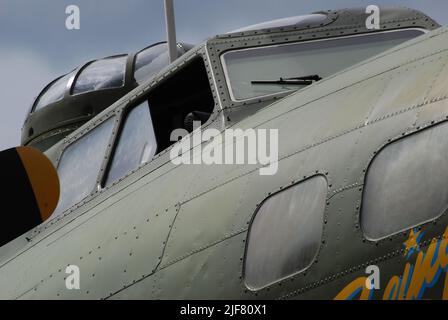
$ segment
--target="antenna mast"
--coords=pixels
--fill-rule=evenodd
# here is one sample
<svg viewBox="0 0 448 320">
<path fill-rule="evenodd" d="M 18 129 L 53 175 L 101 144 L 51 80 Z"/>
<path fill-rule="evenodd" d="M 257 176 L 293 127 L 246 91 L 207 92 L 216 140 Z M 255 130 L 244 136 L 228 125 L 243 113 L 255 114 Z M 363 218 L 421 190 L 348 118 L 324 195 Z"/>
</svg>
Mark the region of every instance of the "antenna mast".
<svg viewBox="0 0 448 320">
<path fill-rule="evenodd" d="M 175 22 L 174 9 L 173 0 L 164 0 L 165 6 L 166 29 L 167 35 L 167 42 L 169 51 L 169 55 L 170 63 L 177 59 L 178 55 L 177 50 L 177 44 L 176 37 Z"/>
</svg>

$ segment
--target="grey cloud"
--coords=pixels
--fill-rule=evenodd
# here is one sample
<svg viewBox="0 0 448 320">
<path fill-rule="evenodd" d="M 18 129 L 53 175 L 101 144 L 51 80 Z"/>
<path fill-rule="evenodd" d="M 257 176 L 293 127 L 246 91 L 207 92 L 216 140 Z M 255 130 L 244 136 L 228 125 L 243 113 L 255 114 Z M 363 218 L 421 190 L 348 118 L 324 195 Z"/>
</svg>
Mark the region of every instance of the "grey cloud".
<svg viewBox="0 0 448 320">
<path fill-rule="evenodd" d="M 2 114 L 0 118 L 0 148 L 19 144 L 20 130 L 26 110 L 35 95 L 52 79 L 89 60 L 119 53 L 136 51 L 151 43 L 165 39 L 163 0 L 0 0 L 0 65 L 2 72 L 0 76 L 0 93 Z M 208 37 L 259 22 L 290 16 L 304 14 L 323 9 L 366 6 L 370 4 L 407 6 L 422 10 L 443 24 L 448 24 L 448 2 L 444 0 L 427 0 L 423 1 L 409 0 L 316 0 L 310 1 L 284 0 L 175 0 L 176 18 L 179 40 L 195 44 Z M 69 31 L 65 29 L 65 7 L 71 4 L 79 5 L 81 12 L 81 30 Z"/>
<path fill-rule="evenodd" d="M 26 113 L 32 102 L 34 95 L 40 91 L 43 83 L 49 82 L 53 78 L 54 71 L 48 61 L 30 52 L 17 48 L 8 48 L 7 50 L 3 49 L 0 53 L 0 61 L 6 61 L 9 63 L 2 63 L 1 69 L 3 76 L 0 77 L 0 94 L 1 102 L 0 109 L 2 114 L 0 117 L 0 150 L 20 144 L 20 139 L 21 127 L 25 118 Z"/>
</svg>

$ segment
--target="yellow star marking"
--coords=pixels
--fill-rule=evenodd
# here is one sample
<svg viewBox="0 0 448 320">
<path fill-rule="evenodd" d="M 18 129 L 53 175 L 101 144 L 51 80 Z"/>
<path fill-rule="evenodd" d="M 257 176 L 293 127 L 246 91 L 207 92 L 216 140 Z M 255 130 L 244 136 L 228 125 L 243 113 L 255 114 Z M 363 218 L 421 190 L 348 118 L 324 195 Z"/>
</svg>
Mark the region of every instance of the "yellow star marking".
<svg viewBox="0 0 448 320">
<path fill-rule="evenodd" d="M 417 240 L 421 232 L 422 231 L 419 231 L 415 233 L 414 230 L 411 230 L 409 235 L 409 239 L 403 243 L 405 247 L 405 254 L 403 255 L 407 255 L 410 250 L 413 249 L 417 250 L 419 247 Z"/>
</svg>

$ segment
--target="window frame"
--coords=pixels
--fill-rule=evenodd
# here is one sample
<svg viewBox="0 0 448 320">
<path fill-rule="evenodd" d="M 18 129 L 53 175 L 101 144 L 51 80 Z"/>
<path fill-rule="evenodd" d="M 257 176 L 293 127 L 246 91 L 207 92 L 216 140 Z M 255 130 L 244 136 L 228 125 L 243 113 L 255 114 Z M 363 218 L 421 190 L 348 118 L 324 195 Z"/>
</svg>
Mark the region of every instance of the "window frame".
<svg viewBox="0 0 448 320">
<path fill-rule="evenodd" d="M 118 144 L 121 132 L 124 127 L 127 115 L 131 110 L 144 100 L 148 100 L 147 96 L 161 84 L 173 77 L 196 59 L 200 58 L 206 70 L 212 69 L 207 50 L 204 45 L 203 52 L 191 52 L 190 55 L 184 55 L 184 60 L 179 59 L 175 64 L 170 67 L 168 73 L 159 74 L 162 80 L 155 85 L 150 87 L 144 84 L 140 85 L 143 93 L 128 99 L 115 109 L 108 112 L 101 118 L 93 122 L 89 122 L 78 130 L 83 130 L 71 137 L 64 139 L 58 151 L 58 155 L 55 161 L 55 167 L 58 168 L 62 156 L 68 147 L 89 133 L 102 123 L 115 116 L 115 123 L 97 178 L 96 189 L 92 191 L 91 196 L 84 199 L 83 201 L 88 201 L 94 198 L 99 194 L 113 187 L 124 180 L 129 176 L 134 175 L 144 167 L 153 166 L 151 172 L 169 163 L 169 150 L 183 141 L 181 140 L 173 144 L 169 147 L 163 150 L 159 150 L 151 161 L 144 164 L 134 171 L 129 173 L 109 186 L 104 186 L 108 173 L 115 149 Z M 203 127 L 216 120 L 214 114 L 222 108 L 222 104 L 217 95 L 213 97 L 215 103 L 211 117 L 201 126 Z M 69 213 L 82 202 L 78 202 L 57 216 L 64 216 Z M 211 92 L 217 91 L 214 79 L 209 78 L 208 82 Z M 163 157 L 164 155 L 168 155 L 168 159 L 156 164 L 155 161 Z M 84 67 L 77 69 L 77 76 Z M 74 85 L 76 78 L 75 76 L 72 86 Z M 126 68 L 127 73 L 130 68 Z M 71 94 L 71 90 L 67 94 Z M 149 100 L 149 108 L 151 108 Z"/>
<path fill-rule="evenodd" d="M 370 36 L 376 34 L 382 34 L 400 32 L 414 30 L 421 31 L 423 35 L 429 32 L 428 30 L 421 28 L 417 27 L 413 28 L 407 28 L 388 30 L 383 30 L 371 32 L 340 36 L 329 37 L 320 39 L 290 42 L 271 45 L 262 45 L 254 47 L 246 47 L 231 49 L 221 53 L 220 60 L 226 84 L 226 88 L 229 94 L 231 100 L 235 103 L 239 103 L 244 104 L 256 102 L 262 99 L 267 99 L 281 96 L 285 96 L 297 91 L 297 89 L 287 90 L 281 91 L 274 93 L 243 99 L 236 99 L 233 91 L 225 58 L 226 55 L 233 52 L 237 52 L 253 50 L 260 50 L 268 48 L 273 48 L 280 47 L 291 46 L 304 43 L 308 43 L 321 42 L 331 40 L 347 39 L 355 37 L 361 37 Z"/>
<path fill-rule="evenodd" d="M 122 134 L 126 125 L 126 122 L 130 114 L 135 108 L 139 107 L 141 103 L 148 103 L 148 111 L 150 114 L 151 120 L 152 122 L 151 107 L 150 103 L 148 99 L 140 99 L 139 101 L 128 104 L 126 108 L 122 109 L 119 116 L 120 120 L 118 124 L 115 128 L 115 136 L 114 140 L 110 144 L 109 155 L 107 160 L 102 167 L 102 174 L 99 178 L 99 184 L 98 186 L 99 190 L 106 189 L 122 180 L 129 175 L 138 170 L 142 167 L 152 162 L 158 153 L 158 146 L 157 144 L 156 154 L 151 160 L 139 166 L 135 169 L 126 173 L 126 174 L 117 180 L 112 182 L 110 185 L 106 185 L 107 181 L 118 145 L 119 145 Z"/>
<path fill-rule="evenodd" d="M 120 179 L 107 186 L 105 185 L 115 150 L 119 142 L 121 133 L 126 123 L 127 115 L 137 106 L 144 101 L 148 101 L 150 112 L 151 112 L 151 104 L 147 96 L 153 91 L 157 89 L 158 85 L 156 85 L 149 91 L 136 98 L 125 103 L 124 107 L 118 109 L 118 114 L 119 122 L 115 130 L 114 138 L 108 152 L 108 159 L 102 168 L 102 174 L 99 186 L 99 190 L 107 190 L 144 167 L 152 164 L 157 160 L 167 154 L 169 157 L 169 152 L 174 146 L 183 142 L 183 138 L 162 150 L 158 149 L 152 160 L 144 164 L 133 171 L 129 172 Z M 181 67 L 176 66 L 171 70 L 175 71 L 167 75 L 162 75 L 163 79 L 159 84 L 163 84 L 178 73 L 182 71 L 197 59 L 201 60 L 207 71 L 207 67 L 212 68 L 212 66 L 208 57 L 208 53 L 198 53 L 193 55 L 187 60 L 182 62 Z M 218 98 L 219 94 L 213 97 L 215 104 L 211 116 L 201 127 L 205 127 L 215 120 L 214 115 L 218 109 L 222 111 L 222 105 Z M 213 80 L 209 78 L 208 82 L 210 90 L 212 93 L 216 90 L 215 88 L 216 84 Z M 155 166 L 154 170 L 155 170 L 171 162 L 168 156 L 168 159 L 160 164 Z M 186 135 L 191 137 L 194 133 L 194 131 Z M 151 113 L 151 118 L 153 121 L 153 114 Z M 157 138 L 157 132 L 155 132 L 156 140 Z M 160 148 L 158 140 L 157 147 Z M 139 86 L 146 86 L 143 84 Z"/>
<path fill-rule="evenodd" d="M 44 109 L 48 106 L 55 103 L 59 102 L 69 95 L 71 94 L 72 87 L 78 74 L 79 74 L 79 68 L 76 68 L 71 71 L 55 79 L 45 86 L 34 100 L 29 112 L 26 114 L 30 114 Z M 62 98 L 44 106 L 38 109 L 37 108 L 40 99 L 47 91 L 49 89 L 59 80 L 73 73 L 73 75 L 69 78 L 68 78 L 67 82 Z"/>
<path fill-rule="evenodd" d="M 137 84 L 138 82 L 136 78 L 135 79 L 136 65 L 138 55 L 145 51 L 146 50 L 153 48 L 160 45 L 166 44 L 166 41 L 160 41 L 142 49 L 136 53 L 134 55 L 132 58 L 132 69 L 131 67 L 132 73 L 132 78 Z M 151 78 L 157 75 L 163 68 L 161 70 L 157 72 L 152 76 L 149 78 Z M 142 84 L 144 83 L 143 81 Z"/>
<path fill-rule="evenodd" d="M 136 78 L 135 79 L 136 68 L 136 64 L 138 56 L 138 55 L 147 50 L 164 44 L 168 45 L 166 41 L 160 41 L 155 43 L 154 43 L 140 50 L 134 54 L 131 58 L 131 67 L 130 76 L 134 82 L 138 84 L 138 85 L 142 85 L 151 78 L 158 77 L 156 76 L 171 64 L 169 62 L 168 65 L 163 67 L 145 80 L 140 84 L 138 82 Z M 178 42 L 176 46 L 177 52 L 177 58 L 179 58 L 191 49 L 192 48 L 186 48 L 187 44 Z"/>
<path fill-rule="evenodd" d="M 327 203 L 330 190 L 328 177 L 323 172 L 317 171 L 319 172 L 306 177 L 305 179 L 298 181 L 293 184 L 289 184 L 285 187 L 279 189 L 267 195 L 256 208 L 248 224 L 247 234 L 245 240 L 242 270 L 242 279 L 246 288 L 254 292 L 261 291 L 288 280 L 300 274 L 307 272 L 317 260 L 322 248 L 322 243 L 325 233 L 325 222 L 327 211 Z M 264 204 L 270 199 L 282 193 L 283 192 L 307 182 L 308 182 L 309 180 L 320 177 L 324 179 L 326 183 L 326 189 L 324 203 L 324 210 L 322 214 L 321 228 L 322 232 L 321 231 L 320 245 L 313 258 L 307 266 L 298 271 L 268 283 L 261 287 L 257 288 L 252 287 L 247 283 L 246 276 L 247 271 L 246 268 L 250 236 L 253 223 Z"/>
<path fill-rule="evenodd" d="M 411 139 L 415 136 L 434 129 L 439 126 L 448 125 L 448 121 L 444 120 L 444 121 L 432 123 L 431 125 L 424 127 L 420 127 L 416 130 L 389 140 L 378 148 L 369 159 L 363 173 L 362 177 L 363 185 L 357 219 L 359 226 L 359 230 L 364 240 L 366 240 L 372 243 L 376 243 L 399 236 L 401 234 L 406 233 L 412 230 L 437 221 L 447 214 L 448 210 L 440 212 L 437 216 L 417 223 L 410 226 L 406 226 L 397 231 L 395 231 L 387 235 L 377 238 L 373 238 L 367 235 L 364 230 L 362 220 L 363 210 L 365 206 L 364 201 L 366 194 L 366 184 L 368 175 L 374 162 L 382 152 L 389 147 L 406 140 Z"/>
<path fill-rule="evenodd" d="M 95 122 L 88 128 L 84 130 L 78 135 L 69 139 L 64 141 L 61 148 L 55 163 L 56 170 L 58 170 L 63 156 L 69 147 L 83 138 L 89 134 L 99 126 L 103 124 L 109 120 L 115 118 L 114 124 L 108 142 L 104 155 L 103 159 L 102 159 L 99 172 L 97 174 L 95 188 L 91 190 L 90 195 L 98 193 L 100 190 L 102 178 L 104 175 L 104 169 L 110 157 L 111 153 L 110 151 L 115 140 L 116 133 L 118 128 L 121 121 L 121 112 L 113 112 L 103 117 Z M 74 204 L 59 214 L 56 218 L 64 215 L 69 212 L 80 203 L 89 197 L 89 196 L 79 202 Z"/>
<path fill-rule="evenodd" d="M 94 92 L 109 90 L 114 90 L 126 87 L 125 86 L 129 75 L 128 74 L 129 71 L 128 64 L 130 56 L 129 54 L 118 54 L 120 55 L 115 55 L 103 58 L 90 61 L 86 63 L 76 71 L 75 77 L 73 79 L 68 90 L 68 95 L 75 97 L 75 96 L 87 94 Z M 104 88 L 99 89 L 95 90 L 91 90 L 78 93 L 74 93 L 74 89 L 79 77 L 85 69 L 94 63 L 103 60 L 113 59 L 115 58 L 119 58 L 121 57 L 126 57 L 126 61 L 124 65 L 123 83 L 120 87 Z"/>
</svg>

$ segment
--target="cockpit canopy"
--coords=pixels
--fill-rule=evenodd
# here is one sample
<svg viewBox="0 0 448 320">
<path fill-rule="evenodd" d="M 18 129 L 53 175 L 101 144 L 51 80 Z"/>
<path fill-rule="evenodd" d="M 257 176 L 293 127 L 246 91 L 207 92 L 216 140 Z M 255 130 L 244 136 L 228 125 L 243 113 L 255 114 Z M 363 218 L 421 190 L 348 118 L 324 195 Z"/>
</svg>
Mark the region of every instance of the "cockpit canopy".
<svg viewBox="0 0 448 320">
<path fill-rule="evenodd" d="M 58 78 L 45 87 L 35 100 L 22 129 L 22 144 L 36 147 L 42 151 L 46 150 L 132 90 L 156 74 L 169 64 L 168 48 L 166 42 L 162 42 L 151 45 L 134 54 L 126 54 L 109 57 L 89 62 Z M 191 49 L 191 45 L 178 43 L 178 53 L 179 57 Z"/>
</svg>

